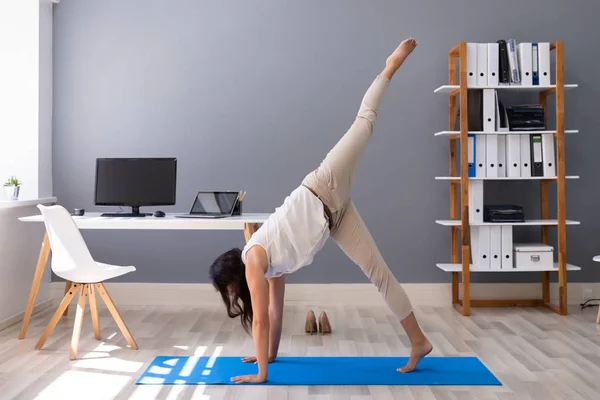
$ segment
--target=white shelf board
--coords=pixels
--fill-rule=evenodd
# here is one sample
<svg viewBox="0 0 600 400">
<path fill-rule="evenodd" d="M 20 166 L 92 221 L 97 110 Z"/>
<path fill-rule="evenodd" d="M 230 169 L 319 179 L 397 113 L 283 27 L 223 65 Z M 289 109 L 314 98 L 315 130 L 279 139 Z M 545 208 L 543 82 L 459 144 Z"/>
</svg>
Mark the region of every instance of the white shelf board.
<svg viewBox="0 0 600 400">
<path fill-rule="evenodd" d="M 554 180 L 558 177 L 539 177 L 534 177 L 469 177 L 469 180 L 504 180 L 508 181 L 517 180 Z M 461 177 L 455 177 L 442 176 L 434 178 L 437 180 L 460 181 Z M 565 179 L 579 179 L 579 176 L 565 176 Z"/>
<path fill-rule="evenodd" d="M 488 272 L 503 273 L 526 272 L 533 272 L 554 271 L 558 271 L 558 263 L 554 263 L 554 268 L 541 269 L 539 268 L 522 268 L 500 269 L 494 269 L 477 267 L 470 263 L 470 272 Z M 448 272 L 462 272 L 462 264 L 439 263 L 435 265 L 442 270 Z M 571 264 L 567 264 L 567 271 L 578 271 L 582 268 Z"/>
<path fill-rule="evenodd" d="M 542 91 L 556 88 L 556 85 L 542 86 L 537 85 L 537 86 L 508 85 L 507 85 L 500 85 L 496 86 L 474 86 L 468 87 L 468 90 L 495 89 L 499 90 L 520 91 L 527 91 L 531 92 Z M 434 90 L 434 93 L 448 94 L 455 90 L 461 87 L 458 85 L 442 85 Z M 579 87 L 577 84 L 565 84 L 564 87 L 565 91 Z"/>
<path fill-rule="evenodd" d="M 525 220 L 525 222 L 493 222 L 495 223 L 487 222 L 471 222 L 470 225 L 473 226 L 478 226 L 487 225 L 492 226 L 501 225 L 524 226 L 547 226 L 558 225 L 558 219 L 533 219 L 531 220 Z M 435 222 L 440 225 L 447 226 L 462 226 L 461 220 L 436 220 Z M 580 225 L 580 221 L 566 220 L 566 225 Z"/>
<path fill-rule="evenodd" d="M 523 134 L 555 134 L 557 130 L 545 130 L 541 131 L 469 131 L 468 134 L 482 134 L 487 135 L 496 134 L 500 135 Z M 456 135 L 460 134 L 460 131 L 441 131 L 434 134 L 434 136 L 445 136 Z M 574 134 L 579 133 L 579 130 L 565 130 L 565 134 Z"/>
</svg>

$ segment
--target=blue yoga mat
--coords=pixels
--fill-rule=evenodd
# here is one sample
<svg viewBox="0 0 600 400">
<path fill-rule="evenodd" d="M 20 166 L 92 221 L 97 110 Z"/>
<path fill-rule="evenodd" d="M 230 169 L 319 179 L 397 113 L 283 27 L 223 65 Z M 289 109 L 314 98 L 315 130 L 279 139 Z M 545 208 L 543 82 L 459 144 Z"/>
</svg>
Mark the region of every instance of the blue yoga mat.
<svg viewBox="0 0 600 400">
<path fill-rule="evenodd" d="M 395 370 L 405 364 L 409 358 L 403 357 L 280 357 L 269 365 L 269 377 L 263 385 L 438 385 L 465 385 L 469 386 L 482 385 L 501 385 L 498 379 L 475 357 L 436 357 L 430 356 L 423 359 L 413 373 L 400 373 Z M 190 356 L 157 356 L 136 383 L 142 385 L 208 385 L 237 384 L 230 381 L 231 376 L 254 374 L 258 371 L 256 364 L 242 362 L 240 357 L 218 357 L 214 358 Z"/>
</svg>

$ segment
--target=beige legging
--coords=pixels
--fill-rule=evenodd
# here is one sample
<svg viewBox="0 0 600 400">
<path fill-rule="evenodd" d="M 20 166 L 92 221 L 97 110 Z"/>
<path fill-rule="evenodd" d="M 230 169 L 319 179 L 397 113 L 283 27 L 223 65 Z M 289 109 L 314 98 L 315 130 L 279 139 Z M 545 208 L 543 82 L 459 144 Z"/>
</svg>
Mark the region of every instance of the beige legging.
<svg viewBox="0 0 600 400">
<path fill-rule="evenodd" d="M 303 184 L 311 188 L 331 211 L 332 219 L 331 237 L 348 257 L 359 266 L 382 295 L 388 306 L 399 320 L 403 320 L 412 310 L 411 304 L 405 292 L 388 267 L 373 239 L 350 197 L 356 166 L 362 153 L 373 133 L 373 125 L 377 118 L 377 113 L 389 82 L 385 77 L 377 76 L 364 96 L 355 121 L 347 132 L 327 155 L 318 168 L 305 177 Z"/>
</svg>

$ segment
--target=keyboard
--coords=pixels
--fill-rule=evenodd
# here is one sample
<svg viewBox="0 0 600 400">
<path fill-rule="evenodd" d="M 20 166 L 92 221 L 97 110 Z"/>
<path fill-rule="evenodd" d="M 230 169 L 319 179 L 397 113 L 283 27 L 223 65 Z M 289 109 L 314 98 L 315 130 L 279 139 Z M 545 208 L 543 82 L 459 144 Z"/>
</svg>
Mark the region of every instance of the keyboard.
<svg viewBox="0 0 600 400">
<path fill-rule="evenodd" d="M 132 218 L 145 217 L 152 214 L 144 213 L 137 214 L 129 213 L 104 213 L 99 216 L 104 217 L 123 217 Z"/>
</svg>

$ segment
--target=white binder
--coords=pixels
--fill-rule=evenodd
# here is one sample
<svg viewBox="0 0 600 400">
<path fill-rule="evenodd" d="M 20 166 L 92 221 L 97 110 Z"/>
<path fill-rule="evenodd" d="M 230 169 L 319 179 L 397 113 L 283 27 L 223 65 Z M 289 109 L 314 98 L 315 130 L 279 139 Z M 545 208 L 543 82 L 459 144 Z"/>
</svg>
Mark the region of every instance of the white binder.
<svg viewBox="0 0 600 400">
<path fill-rule="evenodd" d="M 486 177 L 491 178 L 498 177 L 498 138 L 499 134 L 488 134 L 486 137 Z"/>
<path fill-rule="evenodd" d="M 501 225 L 501 247 L 502 249 L 501 254 L 502 256 L 501 269 L 512 269 L 514 264 L 513 263 L 513 225 Z"/>
<path fill-rule="evenodd" d="M 555 163 L 555 154 L 554 137 L 552 133 L 541 134 L 542 138 L 542 158 L 544 167 L 543 168 L 543 177 L 554 177 L 557 175 Z"/>
<path fill-rule="evenodd" d="M 477 58 L 478 60 L 477 53 L 477 43 L 467 43 L 467 86 L 472 87 L 477 85 Z"/>
<path fill-rule="evenodd" d="M 498 43 L 487 43 L 487 84 L 490 86 L 497 86 L 498 84 L 499 55 L 499 47 Z"/>
<path fill-rule="evenodd" d="M 483 131 L 490 132 L 496 131 L 496 99 L 497 95 L 496 93 L 496 89 L 483 89 Z"/>
<path fill-rule="evenodd" d="M 501 102 L 498 96 L 498 92 L 496 89 L 496 132 L 508 132 L 510 129 L 508 125 L 508 115 L 506 112 L 506 108 L 502 107 L 502 109 L 500 109 Z"/>
<path fill-rule="evenodd" d="M 477 178 L 482 178 L 486 177 L 486 171 L 487 167 L 486 162 L 486 136 L 488 135 L 482 134 L 475 134 L 475 144 L 476 148 L 475 153 L 475 169 Z"/>
<path fill-rule="evenodd" d="M 532 86 L 533 84 L 532 78 L 533 74 L 532 55 L 532 43 L 523 42 L 517 45 L 517 50 L 519 65 L 521 76 L 521 86 Z"/>
<path fill-rule="evenodd" d="M 490 269 L 501 269 L 502 261 L 502 245 L 501 247 L 502 234 L 501 225 L 493 225 L 489 226 L 490 236 Z"/>
<path fill-rule="evenodd" d="M 496 89 L 483 89 L 483 130 L 487 132 L 496 132 Z M 487 164 L 486 173 L 486 177 L 498 177 L 498 134 L 488 134 L 486 137 L 486 160 Z"/>
<path fill-rule="evenodd" d="M 520 136 L 520 169 L 521 177 L 531 177 L 531 140 L 529 134 L 520 134 L 515 136 Z"/>
<path fill-rule="evenodd" d="M 550 64 L 550 42 L 538 42 L 538 57 L 539 79 L 539 86 L 550 86 L 551 84 L 550 73 L 551 75 Z"/>
<path fill-rule="evenodd" d="M 496 89 L 495 94 L 495 113 L 496 117 L 495 122 L 495 130 L 499 132 L 509 132 L 508 118 L 507 113 L 505 108 L 502 108 L 502 115 L 501 112 L 501 106 L 500 108 L 501 103 L 499 99 L 498 92 Z"/>
<path fill-rule="evenodd" d="M 521 167 L 520 146 L 521 146 L 519 134 L 507 134 L 507 146 L 506 150 L 507 158 L 507 176 L 512 178 L 516 178 L 521 176 Z"/>
<path fill-rule="evenodd" d="M 482 223 L 483 221 L 484 187 L 484 180 L 471 180 L 469 183 L 469 217 L 470 223 Z"/>
<path fill-rule="evenodd" d="M 510 83 L 512 84 L 521 85 L 521 76 L 519 68 L 517 52 L 517 45 L 515 39 L 509 39 L 506 41 L 507 45 L 509 62 L 510 70 L 510 78 L 511 76 Z"/>
<path fill-rule="evenodd" d="M 507 135 L 501 134 L 497 135 L 498 147 L 498 177 L 506 177 L 507 170 L 506 167 L 506 162 L 507 158 L 506 157 Z"/>
<path fill-rule="evenodd" d="M 477 86 L 486 86 L 488 83 L 487 74 L 488 70 L 488 66 L 487 53 L 488 55 L 487 47 L 488 47 L 487 43 L 477 43 L 477 78 L 476 80 Z"/>
<path fill-rule="evenodd" d="M 472 255 L 473 257 L 473 262 L 477 267 L 485 269 L 490 267 L 490 225 L 479 225 L 471 227 L 472 233 L 471 237 L 472 241 L 472 247 L 474 251 Z"/>
</svg>

